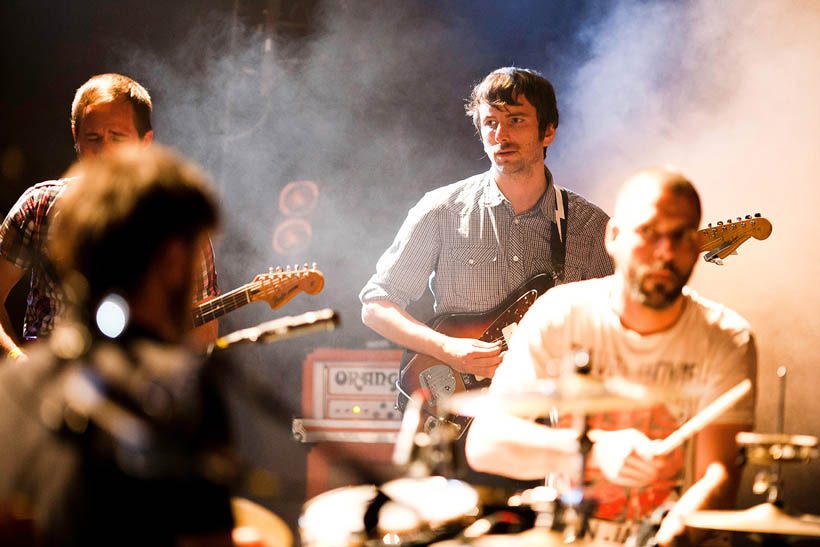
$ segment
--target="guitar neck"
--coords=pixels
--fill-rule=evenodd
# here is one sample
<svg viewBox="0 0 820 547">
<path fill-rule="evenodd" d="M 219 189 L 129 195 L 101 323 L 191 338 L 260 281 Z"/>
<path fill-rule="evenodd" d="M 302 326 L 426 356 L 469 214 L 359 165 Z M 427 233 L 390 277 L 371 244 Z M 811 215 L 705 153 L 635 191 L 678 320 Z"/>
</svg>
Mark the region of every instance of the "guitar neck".
<svg viewBox="0 0 820 547">
<path fill-rule="evenodd" d="M 200 326 L 210 321 L 220 317 L 252 302 L 251 294 L 252 288 L 252 283 L 236 289 L 197 306 L 192 311 L 192 319 L 194 327 Z"/>
</svg>

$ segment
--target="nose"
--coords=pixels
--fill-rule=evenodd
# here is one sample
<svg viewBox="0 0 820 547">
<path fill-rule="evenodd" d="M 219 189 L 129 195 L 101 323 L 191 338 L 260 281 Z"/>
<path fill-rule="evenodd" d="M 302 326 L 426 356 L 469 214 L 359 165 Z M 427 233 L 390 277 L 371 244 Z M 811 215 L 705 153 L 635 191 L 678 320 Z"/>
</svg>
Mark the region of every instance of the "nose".
<svg viewBox="0 0 820 547">
<path fill-rule="evenodd" d="M 508 141 L 508 138 L 505 124 L 503 122 L 499 122 L 495 129 L 495 140 L 500 143 Z"/>
<path fill-rule="evenodd" d="M 679 244 L 671 234 L 660 234 L 655 244 L 655 257 L 664 260 L 671 260 L 675 255 L 675 251 Z"/>
<path fill-rule="evenodd" d="M 109 135 L 105 135 L 98 143 L 98 145 L 95 150 L 95 154 L 99 155 L 107 152 L 111 150 L 115 146 L 115 142 L 113 138 Z"/>
</svg>

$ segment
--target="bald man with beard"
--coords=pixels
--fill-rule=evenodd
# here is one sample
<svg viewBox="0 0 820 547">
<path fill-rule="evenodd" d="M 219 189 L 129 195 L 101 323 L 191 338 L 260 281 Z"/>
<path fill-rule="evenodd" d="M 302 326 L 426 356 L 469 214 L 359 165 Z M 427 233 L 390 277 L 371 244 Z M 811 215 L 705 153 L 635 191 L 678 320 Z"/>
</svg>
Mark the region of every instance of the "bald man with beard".
<svg viewBox="0 0 820 547">
<path fill-rule="evenodd" d="M 698 397 L 630 412 L 609 412 L 588 417 L 593 445 L 588 460 L 589 495 L 599 502 L 590 530 L 606 530 L 595 537 L 625 538 L 637 518 L 648 515 L 664 501 L 673 500 L 704 475 L 709 464 L 721 464 L 726 474 L 720 487 L 712 489 L 702 507 L 725 508 L 733 506 L 740 477 L 735 434 L 754 426 L 754 396 L 748 396 L 697 434 L 693 440 L 664 457 L 654 456 L 657 442 L 726 391 L 746 378 L 755 381 L 757 363 L 755 341 L 747 322 L 726 307 L 702 297 L 687 285 L 699 253 L 698 227 L 701 215 L 700 200 L 693 184 L 679 173 L 665 167 L 642 170 L 626 182 L 616 201 L 615 214 L 607 225 L 606 248 L 616 267 L 612 276 L 554 287 L 536 302 L 521 321 L 490 388 L 495 394 L 524 389 L 538 379 L 556 375 L 555 364 L 580 349 L 589 352 L 592 378 L 622 377 L 644 385 L 674 392 L 697 391 Z M 532 421 L 511 416 L 483 415 L 476 418 L 468 434 L 466 451 L 469 463 L 476 469 L 523 479 L 545 478 L 550 472 L 571 470 L 577 433 L 567 428 L 549 428 Z M 662 525 L 659 537 L 664 543 L 685 530 L 675 509 Z"/>
</svg>

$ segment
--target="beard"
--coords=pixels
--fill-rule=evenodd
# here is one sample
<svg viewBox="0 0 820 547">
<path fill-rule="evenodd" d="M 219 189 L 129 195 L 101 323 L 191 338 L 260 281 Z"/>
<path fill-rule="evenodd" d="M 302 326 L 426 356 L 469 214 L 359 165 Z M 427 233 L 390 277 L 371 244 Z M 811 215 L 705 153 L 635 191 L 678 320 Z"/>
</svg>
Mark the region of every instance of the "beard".
<svg viewBox="0 0 820 547">
<path fill-rule="evenodd" d="M 690 277 L 694 266 L 694 263 L 684 272 L 670 262 L 659 261 L 646 266 L 629 268 L 627 280 L 631 294 L 636 301 L 645 306 L 657 310 L 664 310 L 673 305 L 682 294 L 682 289 Z M 667 271 L 670 275 L 668 279 L 660 280 L 654 279 L 650 276 L 663 270 Z"/>
</svg>

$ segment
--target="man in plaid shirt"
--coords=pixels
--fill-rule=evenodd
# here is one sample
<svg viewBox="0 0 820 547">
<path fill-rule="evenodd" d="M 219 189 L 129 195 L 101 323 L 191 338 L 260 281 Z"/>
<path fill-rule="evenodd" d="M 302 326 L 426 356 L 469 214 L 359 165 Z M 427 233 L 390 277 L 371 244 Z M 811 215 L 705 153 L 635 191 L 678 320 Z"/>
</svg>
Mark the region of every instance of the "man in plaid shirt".
<svg viewBox="0 0 820 547">
<path fill-rule="evenodd" d="M 466 109 L 479 133 L 491 167 L 487 172 L 428 192 L 409 213 L 390 248 L 380 257 L 374 274 L 360 293 L 363 322 L 382 336 L 413 351 L 429 355 L 459 371 L 490 378 L 502 359 L 502 343 L 450 336 L 434 330 L 413 318 L 404 308 L 429 288 L 434 296 L 436 313 L 484 312 L 495 308 L 537 273 L 558 273 L 553 257 L 561 252 L 554 248 L 557 239 L 565 240 L 562 283 L 612 274 L 612 263 L 603 246 L 607 214 L 579 195 L 567 190 L 564 201 L 544 163 L 547 147 L 552 144 L 558 124 L 558 111 L 554 90 L 549 81 L 535 71 L 508 66 L 494 71 L 474 88 Z"/>
<path fill-rule="evenodd" d="M 4 305 L 0 307 L 0 347 L 13 358 L 25 358 L 18 336 L 14 332 L 5 304 L 9 292 L 21 279 L 27 270 L 32 270 L 23 329 L 23 339 L 27 341 L 45 336 L 53 329 L 55 319 L 63 310 L 63 296 L 45 251 L 48 238 L 49 216 L 54 204 L 70 179 L 42 182 L 26 190 L 9 212 L 0 226 L 0 298 Z M 71 126 L 78 158 L 85 158 L 102 154 L 122 143 L 141 143 L 148 146 L 152 141 L 151 113 L 152 107 L 150 96 L 143 86 L 127 77 L 117 74 L 101 74 L 91 78 L 76 91 L 71 110 Z M 203 300 L 218 294 L 212 247 L 209 243 L 203 250 L 196 298 Z M 195 330 L 193 337 L 198 345 L 217 338 L 218 322 L 213 321 Z"/>
</svg>

